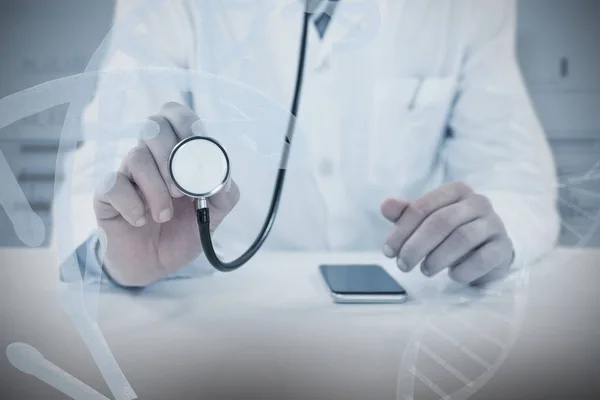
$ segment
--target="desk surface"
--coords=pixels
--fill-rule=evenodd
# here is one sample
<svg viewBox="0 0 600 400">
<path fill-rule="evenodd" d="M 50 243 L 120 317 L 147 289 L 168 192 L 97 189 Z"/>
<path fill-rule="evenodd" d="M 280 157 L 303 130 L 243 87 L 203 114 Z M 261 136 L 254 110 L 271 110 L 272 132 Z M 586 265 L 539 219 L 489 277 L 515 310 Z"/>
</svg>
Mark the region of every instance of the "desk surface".
<svg viewBox="0 0 600 400">
<path fill-rule="evenodd" d="M 600 393 L 597 372 L 600 367 L 600 314 L 599 310 L 600 252 L 591 250 L 558 250 L 545 261 L 481 290 L 462 287 L 453 283 L 443 273 L 431 281 L 418 273 L 403 274 L 379 254 L 264 254 L 239 271 L 186 281 L 162 283 L 138 292 L 102 289 L 96 308 L 93 294 L 83 293 L 90 310 L 98 309 L 97 315 L 92 314 L 122 371 L 140 399 L 274 399 L 436 399 L 448 394 L 451 399 L 531 399 L 596 398 Z M 26 342 L 41 351 L 46 358 L 110 398 L 111 393 L 74 322 L 61 308 L 57 291 L 57 268 L 48 250 L 4 250 L 0 251 L 2 291 L 2 349 L 12 342 Z M 382 264 L 408 289 L 412 300 L 402 305 L 334 305 L 318 274 L 317 265 L 321 263 L 373 262 Z M 0 363 L 3 398 L 65 399 L 60 392 L 14 369 L 3 356 Z"/>
</svg>

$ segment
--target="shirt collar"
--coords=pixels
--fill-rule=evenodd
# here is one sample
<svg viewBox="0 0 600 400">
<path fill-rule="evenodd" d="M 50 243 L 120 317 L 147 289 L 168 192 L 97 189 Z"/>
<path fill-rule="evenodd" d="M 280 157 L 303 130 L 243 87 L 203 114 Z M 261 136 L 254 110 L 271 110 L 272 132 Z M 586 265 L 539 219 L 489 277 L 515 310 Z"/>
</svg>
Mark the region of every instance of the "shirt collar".
<svg viewBox="0 0 600 400">
<path fill-rule="evenodd" d="M 308 1 L 308 11 L 316 17 L 325 12 L 332 16 L 334 11 L 337 4 L 340 0 L 299 0 L 303 5 Z"/>
</svg>

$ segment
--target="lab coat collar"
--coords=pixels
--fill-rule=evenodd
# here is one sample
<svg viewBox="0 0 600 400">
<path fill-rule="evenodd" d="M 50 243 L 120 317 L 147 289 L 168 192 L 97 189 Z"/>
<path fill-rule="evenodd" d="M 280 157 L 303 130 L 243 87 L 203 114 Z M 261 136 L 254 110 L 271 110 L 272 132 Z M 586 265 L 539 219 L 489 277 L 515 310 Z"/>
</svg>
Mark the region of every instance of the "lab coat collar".
<svg viewBox="0 0 600 400">
<path fill-rule="evenodd" d="M 327 61 L 333 51 L 346 51 L 363 46 L 376 37 L 380 26 L 381 16 L 385 14 L 386 1 L 358 0 L 339 0 L 334 13 L 323 38 L 320 38 L 314 25 L 309 30 L 309 54 L 307 58 L 307 64 L 319 70 Z M 303 12 L 305 8 L 305 0 L 297 0 L 294 7 L 283 7 L 288 16 Z M 326 1 L 322 1 L 315 10 L 320 10 L 326 8 Z M 396 4 L 403 4 L 408 0 L 396 0 Z"/>
<path fill-rule="evenodd" d="M 322 42 L 319 60 L 323 60 L 329 56 L 333 50 L 345 50 L 363 44 L 365 40 L 369 40 L 376 36 L 380 24 L 381 16 L 385 10 L 381 9 L 386 6 L 386 2 L 366 1 L 339 0 Z M 361 30 L 361 34 L 355 35 Z M 407 0 L 398 0 L 403 2 Z"/>
<path fill-rule="evenodd" d="M 299 0 L 303 7 L 307 6 L 306 5 L 306 2 L 308 2 L 308 12 L 314 15 L 318 15 L 322 13 L 324 10 L 328 1 L 329 0 Z"/>
</svg>

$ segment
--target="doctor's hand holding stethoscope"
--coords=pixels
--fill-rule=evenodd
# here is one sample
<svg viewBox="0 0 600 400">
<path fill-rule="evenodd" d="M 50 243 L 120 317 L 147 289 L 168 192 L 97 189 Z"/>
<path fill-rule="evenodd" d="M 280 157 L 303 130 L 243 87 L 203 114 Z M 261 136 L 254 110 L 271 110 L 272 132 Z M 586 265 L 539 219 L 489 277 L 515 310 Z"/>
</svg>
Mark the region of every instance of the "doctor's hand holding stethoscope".
<svg viewBox="0 0 600 400">
<path fill-rule="evenodd" d="M 145 286 L 175 272 L 198 257 L 202 253 L 197 219 L 195 198 L 184 195 L 171 179 L 169 171 L 169 156 L 178 143 L 192 135 L 192 125 L 199 120 L 198 116 L 187 108 L 176 103 L 167 103 L 157 115 L 150 117 L 161 128 L 157 135 L 146 135 L 124 159 L 117 173 L 108 181 L 103 190 L 97 190 L 94 199 L 94 208 L 98 226 L 107 237 L 107 245 L 102 258 L 104 268 L 113 280 L 124 286 Z M 210 229 L 214 230 L 238 202 L 240 195 L 239 188 L 233 180 L 229 180 L 223 189 L 208 199 L 207 205 L 210 210 Z"/>
</svg>

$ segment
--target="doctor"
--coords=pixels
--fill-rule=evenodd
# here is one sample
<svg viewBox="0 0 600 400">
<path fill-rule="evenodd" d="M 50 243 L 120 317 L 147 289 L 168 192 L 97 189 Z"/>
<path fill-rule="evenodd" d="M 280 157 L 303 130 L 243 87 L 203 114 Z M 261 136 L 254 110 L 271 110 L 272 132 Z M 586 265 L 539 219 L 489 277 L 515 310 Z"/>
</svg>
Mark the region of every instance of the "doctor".
<svg viewBox="0 0 600 400">
<path fill-rule="evenodd" d="M 428 277 L 445 271 L 454 281 L 473 285 L 539 258 L 553 247 L 558 235 L 555 168 L 549 147 L 526 92 L 515 56 L 515 0 L 431 0 L 327 1 L 314 0 L 298 125 L 307 144 L 305 168 L 292 169 L 286 183 L 278 220 L 264 248 L 295 251 L 353 251 L 380 250 L 406 273 L 418 268 Z M 160 130 L 140 133 L 139 140 L 120 142 L 113 171 L 97 185 L 98 144 L 88 140 L 76 154 L 70 191 L 77 255 L 88 271 L 124 287 L 143 287 L 159 280 L 195 276 L 212 270 L 202 255 L 193 202 L 175 189 L 167 170 L 167 157 L 178 141 L 193 134 L 192 127 L 215 113 L 215 106 L 194 86 L 187 92 L 149 84 L 129 94 L 117 111 L 129 119 L 154 121 Z M 131 9 L 130 1 L 118 1 L 112 44 L 103 66 L 104 70 L 153 65 L 205 71 L 247 84 L 287 108 L 292 98 L 304 1 L 252 1 L 250 9 L 237 2 L 239 10 L 221 1 L 170 0 L 157 3 L 134 27 L 119 25 L 119 17 Z M 247 151 L 232 156 L 233 184 L 210 201 L 213 228 L 222 248 L 244 249 L 259 230 L 271 195 L 272 179 Z M 84 114 L 84 123 L 97 120 L 102 104 L 110 104 L 100 94 L 116 92 L 101 78 L 97 95 Z M 280 129 L 269 136 L 279 145 L 285 133 Z M 142 54 L 152 54 L 151 62 Z"/>
</svg>

